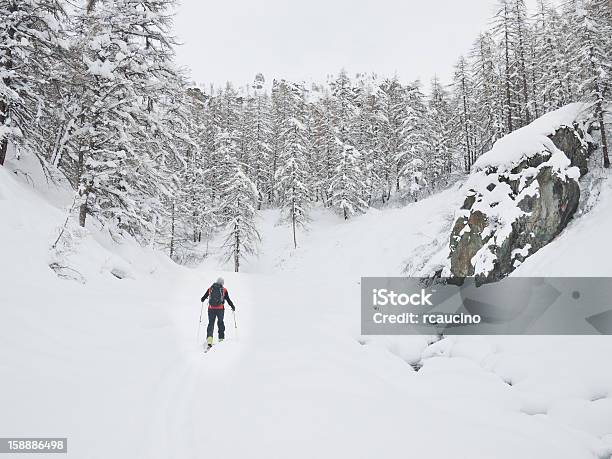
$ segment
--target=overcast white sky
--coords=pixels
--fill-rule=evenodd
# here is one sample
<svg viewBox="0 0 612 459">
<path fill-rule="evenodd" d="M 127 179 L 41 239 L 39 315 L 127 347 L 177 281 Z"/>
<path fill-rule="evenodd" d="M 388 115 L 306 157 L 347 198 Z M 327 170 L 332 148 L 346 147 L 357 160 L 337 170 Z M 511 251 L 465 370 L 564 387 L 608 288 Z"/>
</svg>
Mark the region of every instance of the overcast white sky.
<svg viewBox="0 0 612 459">
<path fill-rule="evenodd" d="M 183 44 L 178 51 L 178 61 L 191 69 L 193 80 L 199 83 L 220 85 L 229 80 L 240 86 L 251 82 L 257 72 L 263 73 L 268 82 L 275 78 L 286 78 L 296 81 L 325 81 L 326 75 L 336 73 L 344 67 L 348 72 L 375 72 L 388 77 L 397 74 L 403 82 L 419 78 L 426 84 L 435 73 L 448 83 L 452 74 L 452 68 L 458 56 L 467 52 L 479 32 L 487 26 L 495 9 L 495 0 L 271 0 L 181 0 L 175 23 L 175 32 Z"/>
</svg>

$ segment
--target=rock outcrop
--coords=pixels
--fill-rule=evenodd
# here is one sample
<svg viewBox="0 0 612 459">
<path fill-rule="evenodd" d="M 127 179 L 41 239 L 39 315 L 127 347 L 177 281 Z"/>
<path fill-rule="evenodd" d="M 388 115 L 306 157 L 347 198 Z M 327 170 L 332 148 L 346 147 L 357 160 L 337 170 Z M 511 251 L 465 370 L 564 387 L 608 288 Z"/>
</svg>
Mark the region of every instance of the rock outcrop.
<svg viewBox="0 0 612 459">
<path fill-rule="evenodd" d="M 587 159 L 592 149 L 583 126 L 575 121 L 579 106 L 571 106 L 571 110 L 549 117 L 550 128 L 541 119 L 507 136 L 476 162 L 475 170 L 464 187 L 467 191 L 464 203 L 457 214 L 450 238 L 449 265 L 442 274 L 461 282 L 461 278 L 475 276 L 477 284 L 493 282 L 506 276 L 515 269 L 529 256 L 547 244 L 565 228 L 577 209 L 580 196 L 578 179 L 587 172 Z"/>
</svg>

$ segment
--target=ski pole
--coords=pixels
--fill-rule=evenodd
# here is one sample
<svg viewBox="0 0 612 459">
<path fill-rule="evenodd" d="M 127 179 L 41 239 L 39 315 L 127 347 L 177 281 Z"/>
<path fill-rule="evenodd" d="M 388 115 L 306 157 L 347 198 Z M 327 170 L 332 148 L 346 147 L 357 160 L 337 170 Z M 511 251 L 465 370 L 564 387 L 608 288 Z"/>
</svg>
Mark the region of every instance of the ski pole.
<svg viewBox="0 0 612 459">
<path fill-rule="evenodd" d="M 232 310 L 233 314 L 235 330 L 236 339 L 238 339 L 238 335 L 236 319 L 236 315 L 235 310 Z"/>
<path fill-rule="evenodd" d="M 200 343 L 199 338 L 201 326 L 203 309 L 204 302 L 201 303 L 201 308 L 199 322 L 198 328 L 197 339 L 198 344 Z"/>
</svg>

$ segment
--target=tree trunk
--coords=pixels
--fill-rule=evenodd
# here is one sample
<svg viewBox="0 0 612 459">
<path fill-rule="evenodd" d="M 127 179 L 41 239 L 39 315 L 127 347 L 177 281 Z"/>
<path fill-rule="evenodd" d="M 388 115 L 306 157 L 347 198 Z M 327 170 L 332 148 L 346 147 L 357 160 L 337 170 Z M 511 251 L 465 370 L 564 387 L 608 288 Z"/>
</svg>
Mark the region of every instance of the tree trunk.
<svg viewBox="0 0 612 459">
<path fill-rule="evenodd" d="M 3 166 L 5 161 L 8 148 L 8 136 L 4 136 L 0 143 L 0 166 Z M 0 127 L 5 125 L 6 121 L 8 118 L 8 104 L 3 101 L 0 101 Z M 4 79 L 4 84 L 8 87 L 8 77 Z M 10 68 L 10 64 L 7 64 L 7 68 Z M 10 50 L 6 53 L 9 54 Z"/>
<path fill-rule="evenodd" d="M 506 4 L 504 7 L 504 37 L 505 59 L 505 87 L 507 110 L 507 115 L 508 131 L 509 133 L 513 131 L 512 113 L 511 92 L 510 88 L 511 72 L 510 66 L 509 45 L 508 17 L 507 6 Z"/>
<path fill-rule="evenodd" d="M 9 46 L 6 50 L 4 60 L 4 65 L 0 69 L 8 75 L 12 69 L 13 65 L 12 58 L 12 50 Z M 9 118 L 9 107 L 8 102 L 0 101 L 0 127 L 4 126 Z M 0 166 L 3 166 L 5 161 L 8 148 L 8 143 L 9 139 L 6 135 L 0 142 Z M 7 88 L 11 89 L 11 78 L 7 76 L 3 78 L 3 83 Z M 15 29 L 11 27 L 8 33 L 9 42 L 13 41 L 15 34 Z M 15 2 L 11 2 L 9 8 L 9 12 L 15 12 L 17 9 Z"/>
<path fill-rule="evenodd" d="M 87 212 L 87 201 L 88 197 L 86 194 L 85 197 L 84 202 L 80 205 L 79 218 L 79 225 L 84 228 L 85 227 Z"/>
<path fill-rule="evenodd" d="M 296 231 L 296 224 L 295 205 L 295 199 L 293 199 L 292 208 L 292 224 L 293 234 L 294 248 L 297 248 Z"/>
<path fill-rule="evenodd" d="M 523 31 L 521 24 L 522 19 L 519 2 L 516 2 L 516 9 L 518 30 L 519 48 L 519 61 L 521 69 L 521 77 L 523 97 L 525 106 L 525 114 L 524 123 L 525 125 L 530 123 L 529 98 L 528 93 L 527 74 L 525 62 L 525 55 L 523 39 Z"/>
<path fill-rule="evenodd" d="M 589 54 L 592 72 L 595 79 L 595 92 L 596 104 L 595 108 L 596 112 L 596 117 L 599 123 L 602 146 L 603 160 L 603 164 L 604 168 L 609 168 L 610 164 L 607 139 L 605 131 L 604 114 L 604 90 L 602 89 L 604 86 L 600 80 L 599 72 L 597 71 L 594 47 L 592 44 L 589 49 Z"/>
<path fill-rule="evenodd" d="M 238 224 L 235 224 L 234 230 L 235 232 L 235 245 L 234 256 L 235 272 L 237 273 L 239 272 L 240 256 L 240 239 L 238 227 Z"/>
<path fill-rule="evenodd" d="M 610 168 L 610 162 L 608 148 L 608 144 L 606 135 L 605 130 L 605 126 L 603 113 L 601 101 L 598 104 L 598 119 L 600 130 L 601 140 L 602 144 L 603 160 L 603 164 L 604 168 Z"/>
<path fill-rule="evenodd" d="M 174 255 L 175 247 L 175 205 L 173 201 L 172 205 L 171 218 L 171 231 L 170 244 L 169 255 L 171 259 Z"/>
<path fill-rule="evenodd" d="M 471 170 L 472 160 L 471 146 L 470 142 L 469 123 L 468 113 L 467 98 L 467 88 L 465 82 L 465 77 L 463 77 L 461 82 L 462 86 L 462 94 L 463 107 L 464 119 L 464 127 L 466 143 L 467 157 L 468 157 L 466 173 Z"/>
<path fill-rule="evenodd" d="M 3 138 L 0 144 L 0 166 L 3 166 L 5 161 L 6 155 L 8 148 L 8 138 L 4 137 L 6 138 Z"/>
<path fill-rule="evenodd" d="M 256 186 L 258 195 L 257 202 L 257 210 L 261 210 L 263 203 L 263 194 L 261 191 L 262 186 L 261 182 L 260 171 L 260 166 L 258 162 L 255 173 L 256 179 Z"/>
<path fill-rule="evenodd" d="M 531 53 L 532 68 L 531 71 L 531 90 L 533 102 L 534 115 L 534 119 L 539 118 L 539 114 L 538 99 L 537 95 L 538 93 L 537 88 L 537 84 L 536 65 L 535 66 L 536 58 L 536 53 L 534 48 L 534 44 L 532 42 Z"/>
<path fill-rule="evenodd" d="M 273 155 L 272 172 L 271 178 L 273 182 L 276 174 L 277 164 L 277 159 L 276 150 Z M 268 191 L 268 204 L 272 204 L 273 203 L 274 193 L 274 187 L 270 184 Z"/>
<path fill-rule="evenodd" d="M 397 164 L 396 169 L 396 192 L 399 193 L 400 189 L 400 166 L 401 165 Z"/>
</svg>

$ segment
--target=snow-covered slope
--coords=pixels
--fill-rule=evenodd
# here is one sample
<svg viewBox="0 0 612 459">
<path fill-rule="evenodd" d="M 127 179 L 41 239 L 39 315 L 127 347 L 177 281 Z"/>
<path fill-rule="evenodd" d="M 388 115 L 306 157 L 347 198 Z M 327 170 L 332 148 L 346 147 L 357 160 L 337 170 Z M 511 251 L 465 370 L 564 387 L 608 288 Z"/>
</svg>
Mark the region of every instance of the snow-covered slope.
<svg viewBox="0 0 612 459">
<path fill-rule="evenodd" d="M 359 278 L 364 275 L 397 275 L 406 267 L 417 270 L 445 240 L 459 196 L 453 189 L 398 210 L 373 211 L 348 223 L 320 210 L 314 213 L 310 232 L 300 236 L 298 250 L 292 249 L 289 228 L 276 226 L 277 212 L 264 211 L 260 222 L 263 238 L 262 256 L 246 265 L 247 274 L 225 273 L 226 283 L 237 306 L 237 329 L 227 312 L 228 340 L 204 356 L 197 341 L 201 293 L 220 272 L 214 256 L 195 271 L 178 267 L 159 254 L 139 248 L 129 240 L 118 242 L 96 227 L 73 234 L 70 253 L 48 251 L 64 221 L 69 199 L 46 199 L 21 178 L 0 167 L 0 243 L 2 286 L 0 293 L 0 401 L 0 431 L 5 436 L 69 436 L 69 457 L 82 458 L 319 457 L 519 458 L 604 458 L 612 454 L 612 373 L 606 363 L 612 350 L 609 337 L 517 338 L 452 338 L 433 343 L 428 337 L 366 338 L 359 335 Z M 58 256 L 83 276 L 84 284 L 59 278 L 48 266 Z M 603 198 L 588 216 L 599 227 L 609 223 Z M 130 276 L 121 280 L 110 274 L 116 267 Z M 423 364 L 417 373 L 409 363 Z"/>
</svg>

